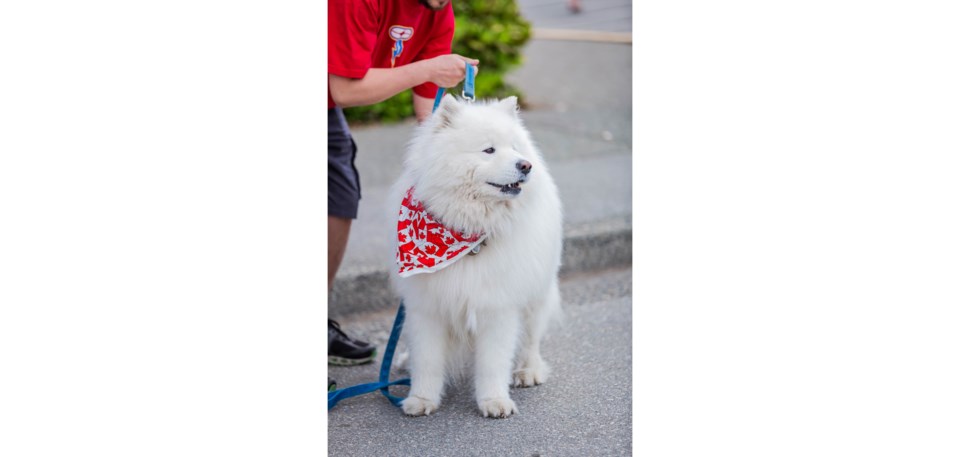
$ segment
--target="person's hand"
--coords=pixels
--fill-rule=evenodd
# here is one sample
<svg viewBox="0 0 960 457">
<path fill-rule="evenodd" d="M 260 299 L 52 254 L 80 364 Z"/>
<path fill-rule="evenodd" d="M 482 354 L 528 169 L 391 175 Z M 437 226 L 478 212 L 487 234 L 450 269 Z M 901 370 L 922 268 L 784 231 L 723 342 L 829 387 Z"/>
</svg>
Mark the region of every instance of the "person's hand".
<svg viewBox="0 0 960 457">
<path fill-rule="evenodd" d="M 466 76 L 465 61 L 473 66 L 475 76 L 478 71 L 479 60 L 469 58 L 454 54 L 449 54 L 436 57 L 428 60 L 431 70 L 430 82 L 444 88 L 454 87 L 462 81 Z"/>
</svg>

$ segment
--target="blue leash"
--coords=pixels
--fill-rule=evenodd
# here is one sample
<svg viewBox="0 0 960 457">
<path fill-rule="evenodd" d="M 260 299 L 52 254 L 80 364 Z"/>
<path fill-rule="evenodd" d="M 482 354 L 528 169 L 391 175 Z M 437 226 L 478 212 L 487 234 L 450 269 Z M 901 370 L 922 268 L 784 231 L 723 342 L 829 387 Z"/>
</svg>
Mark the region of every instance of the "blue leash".
<svg viewBox="0 0 960 457">
<path fill-rule="evenodd" d="M 410 378 L 393 381 L 389 381 L 390 368 L 405 317 L 405 309 L 402 301 L 401 301 L 385 351 L 382 363 L 378 382 L 362 384 L 333 391 L 328 393 L 328 410 L 333 408 L 341 400 L 379 390 L 390 402 L 399 407 L 403 399 L 390 394 L 388 387 L 395 385 L 410 385 Z"/>
<path fill-rule="evenodd" d="M 462 93 L 463 98 L 471 102 L 475 100 L 475 86 L 474 88 L 475 76 L 473 66 L 465 62 L 466 70 L 466 76 Z M 438 88 L 433 107 L 434 113 L 439 106 L 439 105 L 444 94 L 445 88 Z"/>
<path fill-rule="evenodd" d="M 389 381 L 390 368 L 396 347 L 402 328 L 405 317 L 404 303 L 401 301 L 385 351 L 380 370 L 378 382 L 362 384 L 328 392 L 328 410 L 332 409 L 341 400 L 379 390 L 394 406 L 400 407 L 403 399 L 389 394 L 389 387 L 396 385 L 410 385 L 410 378 L 393 381 Z M 464 99 L 471 101 L 475 100 L 474 91 L 474 82 L 475 76 L 473 67 L 466 62 L 466 75 L 462 95 Z M 433 108 L 435 112 L 444 94 L 444 88 L 438 88 Z"/>
</svg>

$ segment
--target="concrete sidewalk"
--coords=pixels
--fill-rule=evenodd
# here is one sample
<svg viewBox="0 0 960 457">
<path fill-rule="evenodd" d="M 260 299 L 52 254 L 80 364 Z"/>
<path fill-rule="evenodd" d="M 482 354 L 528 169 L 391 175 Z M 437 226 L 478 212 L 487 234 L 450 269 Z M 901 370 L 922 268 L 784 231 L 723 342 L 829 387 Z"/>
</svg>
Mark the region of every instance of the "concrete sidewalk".
<svg viewBox="0 0 960 457">
<path fill-rule="evenodd" d="M 602 32 L 629 33 L 632 28 L 632 2 L 628 0 L 580 0 L 581 13 L 573 14 L 568 8 L 568 0 L 518 0 L 517 3 L 523 16 L 537 28 L 544 29 L 583 30 Z"/>
<path fill-rule="evenodd" d="M 631 46 L 627 44 L 534 40 L 525 47 L 525 64 L 508 75 L 508 81 L 523 90 L 526 105 L 521 116 L 541 150 L 561 193 L 565 213 L 563 274 L 596 269 L 629 265 L 631 260 Z M 395 267 L 389 244 L 395 222 L 386 211 L 386 192 L 398 176 L 404 151 L 415 124 L 408 122 L 399 124 L 354 127 L 353 132 L 359 151 L 356 164 L 361 176 L 362 197 L 358 219 L 354 223 L 347 251 L 330 298 L 329 313 L 332 318 L 395 307 L 398 301 L 387 285 L 388 269 Z"/>
</svg>

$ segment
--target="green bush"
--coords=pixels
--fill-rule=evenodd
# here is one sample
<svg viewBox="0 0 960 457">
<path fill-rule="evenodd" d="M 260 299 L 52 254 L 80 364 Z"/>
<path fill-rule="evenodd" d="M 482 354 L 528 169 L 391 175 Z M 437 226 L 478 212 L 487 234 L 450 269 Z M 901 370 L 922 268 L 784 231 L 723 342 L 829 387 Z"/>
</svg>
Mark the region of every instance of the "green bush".
<svg viewBox="0 0 960 457">
<path fill-rule="evenodd" d="M 521 96 L 518 90 L 502 81 L 506 71 L 522 62 L 521 48 L 530 38 L 530 24 L 521 16 L 515 0 L 452 0 L 457 25 L 452 47 L 452 53 L 480 60 L 480 69 L 475 81 L 475 90 L 478 98 L 501 97 L 512 95 Z M 412 92 L 407 90 L 381 103 L 369 106 L 349 108 L 343 111 L 350 122 L 394 122 L 412 116 Z M 460 95 L 462 85 L 447 91 Z"/>
</svg>

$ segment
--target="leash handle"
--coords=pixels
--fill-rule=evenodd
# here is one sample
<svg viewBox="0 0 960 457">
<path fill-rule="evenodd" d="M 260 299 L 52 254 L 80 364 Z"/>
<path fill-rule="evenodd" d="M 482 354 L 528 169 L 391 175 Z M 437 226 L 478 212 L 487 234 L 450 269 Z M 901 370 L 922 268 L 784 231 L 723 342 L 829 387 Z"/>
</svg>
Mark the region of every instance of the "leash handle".
<svg viewBox="0 0 960 457">
<path fill-rule="evenodd" d="M 466 77 L 464 83 L 462 94 L 463 98 L 471 102 L 475 100 L 475 96 L 474 79 L 475 79 L 474 70 L 473 66 L 466 62 Z"/>
<path fill-rule="evenodd" d="M 468 63 L 469 62 L 464 61 L 466 69 L 466 75 L 462 92 L 462 97 L 466 100 L 473 102 L 475 99 L 475 74 L 473 66 Z M 435 112 L 438 107 L 446 89 L 442 88 L 438 88 L 433 107 L 433 112 Z"/>
</svg>

